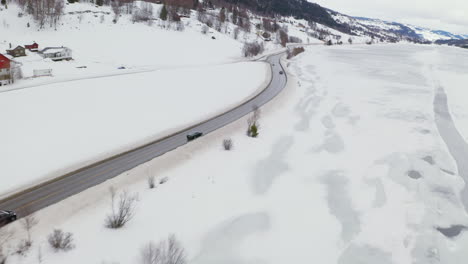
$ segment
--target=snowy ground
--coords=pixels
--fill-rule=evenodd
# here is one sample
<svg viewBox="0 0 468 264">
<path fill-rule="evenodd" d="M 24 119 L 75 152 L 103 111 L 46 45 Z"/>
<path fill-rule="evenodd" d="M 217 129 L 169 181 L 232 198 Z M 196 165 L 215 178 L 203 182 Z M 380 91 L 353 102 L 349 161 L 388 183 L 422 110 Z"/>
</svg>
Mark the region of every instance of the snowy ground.
<svg viewBox="0 0 468 264">
<path fill-rule="evenodd" d="M 0 41 L 0 53 L 8 49 L 10 44 L 14 47 L 21 45 L 30 44 L 34 41 L 40 44 L 39 48 L 63 46 L 71 48 L 73 52 L 73 61 L 67 62 L 53 62 L 49 60 L 44 60 L 37 54 L 28 52 L 28 56 L 15 59 L 23 64 L 23 73 L 26 78 L 13 85 L 2 87 L 4 89 L 34 85 L 40 83 L 80 78 L 113 74 L 120 74 L 130 71 L 144 71 L 150 69 L 170 68 L 194 65 L 209 65 L 238 60 L 241 53 L 242 44 L 226 35 L 211 31 L 207 36 L 200 33 L 201 24 L 194 19 L 184 19 L 185 31 L 179 31 L 162 29 L 156 22 L 151 26 L 144 23 L 132 23 L 130 15 L 122 16 L 116 24 L 112 23 L 114 16 L 110 7 L 96 7 L 92 5 L 76 3 L 66 6 L 65 14 L 61 20 L 57 30 L 48 27 L 42 30 L 37 30 L 35 25 L 28 16 L 18 17 L 18 13 L 22 12 L 16 5 L 12 5 L 6 10 L 0 11 L 0 30 L 2 34 Z M 33 74 L 33 69 L 52 69 L 54 78 L 45 77 L 33 79 L 29 79 Z M 156 15 L 162 5 L 154 5 Z M 127 70 L 117 70 L 123 65 Z M 29 21 L 32 27 L 25 27 Z M 217 37 L 213 41 L 212 36 Z"/>
<path fill-rule="evenodd" d="M 0 193 L 4 194 L 42 180 L 59 175 L 93 162 L 167 135 L 179 129 L 204 120 L 236 105 L 265 87 L 270 79 L 268 64 L 259 62 L 241 63 L 172 70 L 166 70 L 53 84 L 0 94 L 0 121 L 5 129 L 0 130 L 0 159 L 4 161 L 0 167 L 0 174 L 9 176 L 1 179 Z"/>
<path fill-rule="evenodd" d="M 312 47 L 291 62 L 288 70 L 292 75 L 287 89 L 263 109 L 259 139 L 245 137 L 245 120 L 241 120 L 118 177 L 41 211 L 37 215 L 41 222 L 34 230 L 35 247 L 27 257 L 12 257 L 12 263 L 34 263 L 40 246 L 44 263 L 137 263 L 140 248 L 148 241 L 157 241 L 174 232 L 188 250 L 190 263 L 302 263 L 311 262 L 348 264 L 367 263 L 421 264 L 434 263 L 455 264 L 467 259 L 468 234 L 463 232 L 455 238 L 447 239 L 436 228 L 455 224 L 468 225 L 468 217 L 460 202 L 459 191 L 465 186 L 434 122 L 434 78 L 448 84 L 454 75 L 461 79 L 463 60 L 446 60 L 443 55 L 449 53 L 460 58 L 468 55 L 461 49 L 408 45 L 382 45 L 378 46 Z M 137 215 L 125 228 L 116 231 L 103 228 L 103 221 L 109 210 L 109 200 L 105 194 L 110 186 L 139 193 Z M 46 242 L 46 236 L 55 226 L 74 233 L 77 247 L 68 253 L 53 253 Z M 160 179 L 168 177 L 169 181 L 153 190 L 146 189 L 147 175 L 155 175 Z M 222 151 L 221 142 L 226 136 L 234 139 L 234 151 Z M 18 240 L 25 235 L 16 223 L 10 226 L 16 229 Z M 464 108 L 455 110 L 468 115 Z M 448 87 L 449 100 L 454 97 Z M 437 76 L 430 72 L 437 69 Z"/>
</svg>

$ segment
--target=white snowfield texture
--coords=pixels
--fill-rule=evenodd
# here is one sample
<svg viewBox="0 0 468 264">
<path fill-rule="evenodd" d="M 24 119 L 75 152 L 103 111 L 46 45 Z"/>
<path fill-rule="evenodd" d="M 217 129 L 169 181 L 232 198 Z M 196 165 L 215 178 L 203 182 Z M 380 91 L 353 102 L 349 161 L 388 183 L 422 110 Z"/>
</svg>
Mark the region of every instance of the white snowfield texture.
<svg viewBox="0 0 468 264">
<path fill-rule="evenodd" d="M 61 175 L 69 171 L 156 139 L 227 110 L 264 88 L 269 80 L 269 65 L 259 62 L 240 63 L 173 70 L 166 70 L 53 84 L 22 90 L 0 93 L 0 122 L 2 126 L 0 133 L 0 152 L 2 183 L 0 187 L 0 193 L 5 194 L 28 186 L 48 178 Z"/>
<path fill-rule="evenodd" d="M 251 263 L 282 264 L 286 263 L 393 264 L 463 263 L 468 257 L 468 232 L 462 232 L 449 240 L 435 228 L 455 225 L 468 225 L 467 215 L 460 202 L 459 192 L 465 186 L 435 124 L 433 103 L 437 80 L 448 90 L 452 79 L 466 80 L 461 69 L 468 55 L 463 49 L 409 45 L 375 45 L 371 46 L 311 47 L 292 61 L 288 69 L 290 82 L 287 89 L 262 110 L 259 139 L 245 137 L 245 119 L 237 122 L 109 181 L 41 211 L 36 216 L 42 221 L 33 230 L 34 247 L 27 257 L 12 256 L 12 263 L 35 263 L 39 246 L 44 260 L 48 264 L 115 263 L 126 264 L 139 263 L 140 249 L 145 243 L 162 239 L 174 232 L 187 250 L 189 263 L 204 264 L 227 263 Z M 135 218 L 119 231 L 106 229 L 103 222 L 110 209 L 107 191 L 110 186 L 140 194 Z M 46 237 L 56 226 L 75 234 L 76 248 L 66 253 L 54 253 L 47 244 Z M 151 191 L 146 185 L 148 175 L 170 179 Z M 229 137 L 233 139 L 234 147 L 229 153 L 221 148 L 221 141 Z M 18 231 L 12 245 L 27 234 Z M 450 54 L 460 60 L 446 60 L 444 54 Z M 458 112 L 468 114 L 468 109 L 459 107 Z M 465 89 L 458 83 L 453 89 Z M 9 227 L 19 229 L 19 222 Z M 454 96 L 449 92 L 449 103 Z M 468 96 L 461 91 L 457 96 Z"/>
</svg>

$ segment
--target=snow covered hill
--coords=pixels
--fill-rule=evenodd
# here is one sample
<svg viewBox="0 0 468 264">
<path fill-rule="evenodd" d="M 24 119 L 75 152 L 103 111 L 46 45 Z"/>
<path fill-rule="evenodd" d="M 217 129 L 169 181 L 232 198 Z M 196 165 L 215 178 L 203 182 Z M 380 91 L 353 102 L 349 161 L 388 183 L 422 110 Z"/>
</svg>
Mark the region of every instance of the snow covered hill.
<svg viewBox="0 0 468 264">
<path fill-rule="evenodd" d="M 358 34 L 362 34 L 376 37 L 394 42 L 401 40 L 408 40 L 414 42 L 421 42 L 428 41 L 433 42 L 437 40 L 458 39 L 464 39 L 468 38 L 468 35 L 455 34 L 441 30 L 435 30 L 417 26 L 394 22 L 390 22 L 378 19 L 359 17 L 352 17 L 335 11 L 329 10 L 330 13 L 337 22 L 344 25 L 348 25 L 353 33 Z"/>
<path fill-rule="evenodd" d="M 393 45 L 312 47 L 290 62 L 287 70 L 291 81 L 285 91 L 262 110 L 260 137 L 255 139 L 245 136 L 245 120 L 241 120 L 212 134 L 55 205 L 41 211 L 35 216 L 41 221 L 32 229 L 33 247 L 27 256 L 11 255 L 10 262 L 17 264 L 38 263 L 38 254 L 47 264 L 115 263 L 124 264 L 141 263 L 142 248 L 150 241 L 157 242 L 174 232 L 187 251 L 188 264 L 245 263 L 283 264 L 287 263 L 368 264 L 424 264 L 431 263 L 458 264 L 467 259 L 468 231 L 463 231 L 454 238 L 445 237 L 436 227 L 468 226 L 468 218 L 461 205 L 459 193 L 464 183 L 434 123 L 434 95 L 438 86 L 446 87 L 450 103 L 455 99 L 456 124 L 466 138 L 468 111 L 464 86 L 468 77 L 461 69 L 466 68 L 468 54 L 459 48 L 397 44 Z M 110 211 L 109 186 L 140 194 L 135 216 L 122 230 L 111 230 L 104 227 L 104 220 Z M 48 244 L 47 237 L 55 227 L 74 234 L 76 248 L 68 252 L 54 252 Z M 20 227 L 20 222 L 10 226 L 18 231 L 10 243 L 13 251 L 18 241 L 27 235 Z M 148 175 L 154 175 L 158 181 L 168 179 L 150 190 L 146 183 Z M 221 141 L 227 137 L 233 138 L 234 148 L 230 151 L 222 150 Z"/>
</svg>

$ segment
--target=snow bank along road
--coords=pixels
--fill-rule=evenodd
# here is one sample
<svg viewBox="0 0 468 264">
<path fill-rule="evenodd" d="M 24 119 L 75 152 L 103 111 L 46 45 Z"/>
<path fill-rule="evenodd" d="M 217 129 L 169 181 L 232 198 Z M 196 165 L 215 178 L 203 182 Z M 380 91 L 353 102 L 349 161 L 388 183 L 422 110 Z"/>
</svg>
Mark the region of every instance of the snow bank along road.
<svg viewBox="0 0 468 264">
<path fill-rule="evenodd" d="M 284 52 L 268 56 L 265 60 L 271 65 L 272 71 L 272 79 L 268 86 L 259 94 L 255 97 L 239 106 L 223 114 L 199 124 L 164 138 L 127 152 L 118 155 L 83 168 L 13 195 L 0 201 L 0 209 L 16 211 L 20 217 L 26 213 L 31 213 L 58 202 L 66 198 L 105 181 L 150 160 L 187 143 L 186 135 L 192 132 L 199 131 L 205 134 L 209 133 L 230 123 L 242 117 L 251 112 L 254 106 L 260 106 L 266 103 L 276 96 L 285 87 L 287 79 L 285 74 L 280 74 L 280 71 L 285 71 L 280 63 L 280 59 Z"/>
</svg>

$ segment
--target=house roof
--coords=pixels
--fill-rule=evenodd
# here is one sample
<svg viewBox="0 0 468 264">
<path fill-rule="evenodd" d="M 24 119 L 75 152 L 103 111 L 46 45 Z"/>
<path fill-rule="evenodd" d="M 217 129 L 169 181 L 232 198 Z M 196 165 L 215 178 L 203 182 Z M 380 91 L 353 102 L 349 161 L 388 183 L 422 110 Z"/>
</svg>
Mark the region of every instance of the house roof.
<svg viewBox="0 0 468 264">
<path fill-rule="evenodd" d="M 0 61 L 9 60 L 10 60 L 9 56 L 8 56 L 1 54 L 0 55 Z"/>
<path fill-rule="evenodd" d="M 5 68 L 10 67 L 11 60 L 6 56 L 2 54 L 0 54 L 0 68 Z"/>
<path fill-rule="evenodd" d="M 10 49 L 13 50 L 24 49 L 24 47 L 20 46 L 15 47 L 14 49 Z"/>
</svg>

